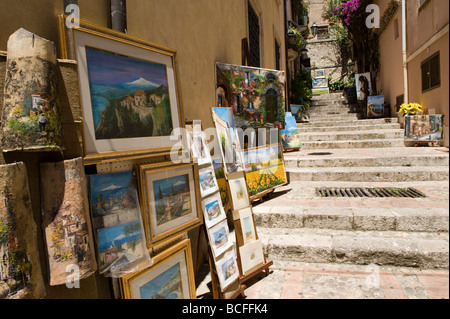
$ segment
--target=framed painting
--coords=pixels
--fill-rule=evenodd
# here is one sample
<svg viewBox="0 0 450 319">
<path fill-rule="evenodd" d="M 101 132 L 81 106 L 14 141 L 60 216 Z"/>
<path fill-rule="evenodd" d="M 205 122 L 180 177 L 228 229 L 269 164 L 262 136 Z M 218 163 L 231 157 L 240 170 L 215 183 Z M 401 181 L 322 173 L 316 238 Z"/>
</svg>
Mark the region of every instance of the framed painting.
<svg viewBox="0 0 450 319">
<path fill-rule="evenodd" d="M 378 95 L 376 96 L 368 96 L 367 99 L 367 118 L 380 118 L 384 116 L 384 106 L 385 100 L 384 95 Z"/>
<path fill-rule="evenodd" d="M 404 139 L 407 141 L 440 141 L 444 139 L 444 115 L 436 114 L 438 115 L 409 115 L 405 116 L 405 134 Z"/>
<path fill-rule="evenodd" d="M 230 237 L 229 227 L 226 218 L 214 226 L 208 229 L 208 233 L 210 244 L 214 257 L 216 258 L 231 247 L 233 246 L 233 242 Z"/>
<path fill-rule="evenodd" d="M 218 193 L 206 198 L 202 202 L 202 206 L 204 214 L 204 218 L 206 227 L 209 228 L 226 218 L 226 215 L 222 203 L 219 193 Z"/>
<path fill-rule="evenodd" d="M 211 163 L 211 157 L 209 148 L 207 146 L 204 132 L 202 131 L 198 131 L 194 130 L 191 134 L 192 134 L 192 154 L 194 158 L 196 158 L 199 165 L 203 165 L 206 164 Z"/>
<path fill-rule="evenodd" d="M 157 242 L 174 235 L 201 225 L 203 221 L 201 213 L 200 204 L 201 199 L 200 195 L 198 174 L 198 165 L 194 163 L 189 164 L 160 167 L 154 164 L 141 165 L 139 169 L 140 173 L 140 181 L 142 198 L 144 198 L 142 208 L 144 217 L 144 221 L 147 231 L 147 239 L 149 248 Z"/>
<path fill-rule="evenodd" d="M 123 277 L 120 281 L 122 297 L 125 299 L 196 299 L 196 292 L 190 239 L 186 239 L 161 252 L 153 258 L 154 262 L 152 266 L 143 270 Z"/>
<path fill-rule="evenodd" d="M 252 209 L 251 206 L 246 208 L 245 208 L 238 211 L 240 222 L 242 234 L 244 245 L 248 243 L 257 239 L 256 234 L 255 226 L 254 222 Z"/>
<path fill-rule="evenodd" d="M 83 121 L 84 147 L 86 157 L 107 155 L 146 150 L 153 152 L 163 150 L 170 150 L 173 146 L 178 145 L 179 141 L 169 139 L 173 130 L 181 127 L 182 114 L 176 78 L 175 51 L 116 32 L 80 21 L 80 27 L 74 27 L 69 30 L 61 31 L 62 48 L 66 49 L 62 56 L 72 55 L 77 60 Z M 73 44 L 72 48 L 66 47 L 69 42 Z"/>
<path fill-rule="evenodd" d="M 243 275 L 247 274 L 254 268 L 264 263 L 264 255 L 262 242 L 259 240 L 255 240 L 243 246 L 239 247 L 239 251 Z"/>
<path fill-rule="evenodd" d="M 220 152 L 223 160 L 225 172 L 226 174 L 230 174 L 244 170 L 244 161 L 243 154 L 234 116 L 231 108 L 225 108 L 213 107 L 211 109 L 213 121 L 215 125 Z"/>
<path fill-rule="evenodd" d="M 312 79 L 312 87 L 313 89 L 320 88 L 327 88 L 328 86 L 328 78 L 324 77 L 317 77 Z"/>
<path fill-rule="evenodd" d="M 325 72 L 325 70 L 323 69 L 316 69 L 315 72 L 315 78 L 324 77 L 326 77 Z"/>
<path fill-rule="evenodd" d="M 287 183 L 287 178 L 281 144 L 275 144 L 268 147 L 250 149 L 244 153 L 246 164 L 246 180 L 250 197 L 251 200 L 259 195 L 277 187 L 281 186 Z"/>
<path fill-rule="evenodd" d="M 214 193 L 215 192 L 219 191 L 217 180 L 215 176 L 214 170 L 212 166 L 211 166 L 199 170 L 199 174 L 200 188 L 202 198 L 203 198 Z"/>
<path fill-rule="evenodd" d="M 139 206 L 138 195 L 136 189 L 136 179 L 132 171 L 107 174 L 97 174 L 89 176 L 90 188 L 90 207 L 94 229 L 96 236 L 99 270 L 100 273 L 125 273 L 134 269 L 139 264 L 145 265 L 146 263 L 150 264 L 150 260 L 145 241 L 145 233 L 140 213 Z"/>
<path fill-rule="evenodd" d="M 234 210 L 238 210 L 242 208 L 250 205 L 249 196 L 244 172 L 240 172 L 229 175 L 228 181 L 230 189 L 230 192 L 232 200 L 232 206 Z"/>
<path fill-rule="evenodd" d="M 216 267 L 218 275 L 219 281 L 222 291 L 223 291 L 234 282 L 239 278 L 239 272 L 236 257 L 234 250 L 231 250 L 226 253 L 218 260 L 216 262 Z"/>
</svg>

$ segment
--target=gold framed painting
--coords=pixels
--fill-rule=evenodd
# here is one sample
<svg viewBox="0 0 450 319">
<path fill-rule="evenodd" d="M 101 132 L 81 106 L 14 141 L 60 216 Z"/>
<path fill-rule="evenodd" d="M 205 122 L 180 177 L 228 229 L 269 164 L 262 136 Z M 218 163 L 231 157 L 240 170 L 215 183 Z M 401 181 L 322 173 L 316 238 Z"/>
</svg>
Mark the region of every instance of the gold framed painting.
<svg viewBox="0 0 450 319">
<path fill-rule="evenodd" d="M 185 239 L 160 253 L 153 258 L 154 262 L 152 266 L 144 270 L 127 275 L 120 279 L 121 292 L 124 299 L 196 299 L 196 291 L 192 255 L 190 239 Z"/>
<path fill-rule="evenodd" d="M 140 187 L 142 202 L 142 208 L 144 223 L 146 228 L 147 242 L 148 247 L 152 247 L 158 242 L 162 240 L 199 226 L 203 223 L 199 182 L 198 164 L 194 163 L 177 165 L 163 166 L 160 164 L 149 164 L 139 166 Z"/>
<path fill-rule="evenodd" d="M 72 57 L 77 60 L 80 96 L 83 121 L 83 145 L 86 158 L 107 156 L 113 154 L 132 153 L 143 150 L 149 153 L 167 151 L 180 145 L 178 139 L 170 139 L 173 131 L 184 126 L 181 121 L 183 117 L 177 84 L 176 65 L 176 51 L 159 46 L 130 36 L 81 21 L 79 27 L 75 26 L 69 29 L 64 26 L 64 16 L 60 20 L 61 53 L 63 57 Z"/>
</svg>

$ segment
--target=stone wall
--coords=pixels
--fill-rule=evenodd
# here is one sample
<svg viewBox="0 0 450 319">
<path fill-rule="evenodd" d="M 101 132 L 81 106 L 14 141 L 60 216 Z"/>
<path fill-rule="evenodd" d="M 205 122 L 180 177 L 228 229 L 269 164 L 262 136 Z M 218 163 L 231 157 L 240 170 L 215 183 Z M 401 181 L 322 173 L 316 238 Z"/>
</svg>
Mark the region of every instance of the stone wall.
<svg viewBox="0 0 450 319">
<path fill-rule="evenodd" d="M 309 41 L 306 47 L 308 51 L 308 55 L 311 59 L 311 68 L 314 75 L 314 69 L 325 69 L 325 73 L 327 76 L 331 76 L 330 82 L 342 79 L 347 80 L 353 75 L 354 70 L 354 64 L 346 61 L 343 62 L 341 57 L 339 45 L 335 40 L 320 40 L 316 41 Z"/>
</svg>

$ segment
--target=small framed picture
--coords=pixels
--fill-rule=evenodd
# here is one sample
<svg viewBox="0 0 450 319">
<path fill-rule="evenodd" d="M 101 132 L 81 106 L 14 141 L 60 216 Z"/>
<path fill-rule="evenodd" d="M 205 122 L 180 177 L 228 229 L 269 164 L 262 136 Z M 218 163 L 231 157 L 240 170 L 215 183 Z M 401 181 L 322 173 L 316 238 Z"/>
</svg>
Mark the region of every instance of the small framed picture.
<svg viewBox="0 0 450 319">
<path fill-rule="evenodd" d="M 216 258 L 231 247 L 232 247 L 233 243 L 230 237 L 228 225 L 226 219 L 212 227 L 208 230 L 208 234 L 211 248 L 215 257 Z"/>
<path fill-rule="evenodd" d="M 226 218 L 226 215 L 222 205 L 222 201 L 218 192 L 210 197 L 205 198 L 202 202 L 205 224 L 207 228 L 209 228 Z"/>
<path fill-rule="evenodd" d="M 239 248 L 240 256 L 243 275 L 247 274 L 254 268 L 259 265 L 264 263 L 264 255 L 262 243 L 260 240 L 257 240 L 240 247 Z"/>
<path fill-rule="evenodd" d="M 257 239 L 256 236 L 255 226 L 254 224 L 252 208 L 248 207 L 243 209 L 239 210 L 239 216 L 241 227 L 244 245 L 248 243 Z"/>
<path fill-rule="evenodd" d="M 195 283 L 192 256 L 190 240 L 186 239 L 161 252 L 153 258 L 154 262 L 152 266 L 141 271 L 126 275 L 120 279 L 120 283 L 122 292 L 123 299 L 196 299 Z"/>
<path fill-rule="evenodd" d="M 192 154 L 194 158 L 196 158 L 199 165 L 203 165 L 206 164 L 211 163 L 211 158 L 210 151 L 206 144 L 206 140 L 205 135 L 203 131 L 196 130 L 194 126 L 194 128 L 192 134 Z"/>
<path fill-rule="evenodd" d="M 209 195 L 214 193 L 215 192 L 219 191 L 218 182 L 217 182 L 214 170 L 212 166 L 211 166 L 199 170 L 200 189 L 202 197 L 202 198 Z"/>
<path fill-rule="evenodd" d="M 242 208 L 250 205 L 249 192 L 248 194 L 247 184 L 245 178 L 245 172 L 239 172 L 230 175 L 228 180 L 232 199 L 232 205 L 234 210 L 238 210 Z"/>
<path fill-rule="evenodd" d="M 323 69 L 318 69 L 316 70 L 315 71 L 315 76 L 316 78 L 321 77 L 326 77 L 325 72 L 325 70 Z"/>
<path fill-rule="evenodd" d="M 144 199 L 143 208 L 144 222 L 147 228 L 148 244 L 149 247 L 164 239 L 202 224 L 203 220 L 200 205 L 201 198 L 200 195 L 198 175 L 198 165 L 194 163 L 159 167 L 152 164 L 140 165 L 141 192 Z"/>
<path fill-rule="evenodd" d="M 224 290 L 231 284 L 236 280 L 237 280 L 239 276 L 239 272 L 235 253 L 233 249 L 223 255 L 216 263 L 216 267 L 218 274 L 219 281 L 222 291 Z"/>
</svg>

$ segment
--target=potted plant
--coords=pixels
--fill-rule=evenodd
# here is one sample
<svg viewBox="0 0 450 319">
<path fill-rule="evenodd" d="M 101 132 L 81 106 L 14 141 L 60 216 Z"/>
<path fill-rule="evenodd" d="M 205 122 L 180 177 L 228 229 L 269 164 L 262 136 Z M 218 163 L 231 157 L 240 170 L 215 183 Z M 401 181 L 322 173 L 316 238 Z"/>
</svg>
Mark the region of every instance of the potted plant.
<svg viewBox="0 0 450 319">
<path fill-rule="evenodd" d="M 299 30 L 296 28 L 292 26 L 288 28 L 288 43 L 290 47 L 295 49 L 295 50 L 299 51 L 304 48 L 305 43 L 304 39 Z"/>
</svg>

